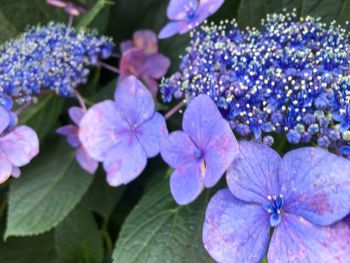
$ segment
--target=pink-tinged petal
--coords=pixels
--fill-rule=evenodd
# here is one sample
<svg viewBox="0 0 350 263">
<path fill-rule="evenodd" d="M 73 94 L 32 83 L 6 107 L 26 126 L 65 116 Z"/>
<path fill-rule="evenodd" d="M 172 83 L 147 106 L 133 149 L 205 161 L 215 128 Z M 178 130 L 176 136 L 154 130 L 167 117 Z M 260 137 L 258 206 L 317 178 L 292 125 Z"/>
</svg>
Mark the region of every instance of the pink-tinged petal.
<svg viewBox="0 0 350 263">
<path fill-rule="evenodd" d="M 47 0 L 47 4 L 60 8 L 62 8 L 66 7 L 67 3 L 61 0 Z"/>
<path fill-rule="evenodd" d="M 346 263 L 350 262 L 350 226 L 344 222 L 339 222 L 331 226 L 316 226 L 301 217 L 289 214 L 283 214 L 281 224 L 276 227 L 271 240 L 268 253 L 268 263 L 278 263 L 282 262 L 295 263 L 313 262 L 322 263 Z"/>
<path fill-rule="evenodd" d="M 200 0 L 199 3 L 198 12 L 199 16 L 201 13 L 205 13 L 207 17 L 213 14 L 223 5 L 224 1 L 225 0 Z"/>
<path fill-rule="evenodd" d="M 206 168 L 206 173 L 204 181 L 204 184 L 206 188 L 212 187 L 218 182 L 227 169 L 228 169 L 239 152 L 238 148 L 238 144 L 230 126 L 226 120 L 222 119 L 216 125 L 213 131 L 213 134 L 206 148 L 204 155 L 205 162 Z"/>
<path fill-rule="evenodd" d="M 11 176 L 15 178 L 19 178 L 21 174 L 21 172 L 19 168 L 15 166 L 12 166 L 12 169 Z"/>
<path fill-rule="evenodd" d="M 155 106 L 152 95 L 142 83 L 138 79 L 133 76 L 129 76 L 119 83 L 114 96 L 116 102 L 116 106 L 123 116 L 128 122 L 131 126 L 137 127 L 153 116 L 155 110 Z"/>
<path fill-rule="evenodd" d="M 78 129 L 79 130 L 77 126 L 73 125 L 68 125 L 61 127 L 56 130 L 57 133 L 61 135 L 68 136 L 74 135 L 78 133 Z"/>
<path fill-rule="evenodd" d="M 12 171 L 12 165 L 9 161 L 5 153 L 0 149 L 0 184 L 1 184 L 8 180 L 8 179 L 11 175 Z"/>
<path fill-rule="evenodd" d="M 254 204 L 249 204 L 236 199 L 228 189 L 224 189 L 217 192 L 210 201 L 207 208 L 203 228 L 203 240 L 204 246 L 209 253 L 217 262 L 224 263 L 249 263 L 260 262 L 264 256 L 268 246 L 270 226 L 268 214 L 263 210 L 261 206 Z"/>
<path fill-rule="evenodd" d="M 228 170 L 227 175 L 227 182 L 230 190 L 236 197 L 244 201 L 249 202 L 259 203 L 263 204 L 267 202 L 267 196 L 279 195 L 278 175 L 278 171 L 281 161 L 281 157 L 273 150 L 265 145 L 251 142 L 243 142 L 245 141 L 239 143 L 239 154 Z"/>
<path fill-rule="evenodd" d="M 346 216 L 350 210 L 350 161 L 320 148 L 312 147 L 307 147 L 291 151 L 285 155 L 282 161 L 279 172 L 279 181 L 281 185 L 281 193 L 286 201 L 283 209 L 289 212 L 303 217 L 315 224 L 320 225 L 328 225 L 333 223 Z"/>
<path fill-rule="evenodd" d="M 163 159 L 167 164 L 173 168 L 182 167 L 180 166 L 185 166 L 195 161 L 195 152 L 197 148 L 187 134 L 181 131 L 173 132 L 163 140 L 161 141 L 160 148 L 160 152 Z"/>
<path fill-rule="evenodd" d="M 163 27 L 158 36 L 159 39 L 164 39 L 174 35 L 178 33 L 179 33 L 180 29 L 180 22 L 171 22 L 169 23 Z"/>
<path fill-rule="evenodd" d="M 182 205 L 186 205 L 192 202 L 199 196 L 203 189 L 203 179 L 204 175 L 203 170 L 204 163 L 197 160 L 189 164 L 176 168 L 174 172 L 170 175 L 170 186 L 171 192 L 177 204 Z"/>
<path fill-rule="evenodd" d="M 69 115 L 73 122 L 77 125 L 79 125 L 80 122 L 82 118 L 86 112 L 85 110 L 79 107 L 71 107 L 69 110 Z"/>
<path fill-rule="evenodd" d="M 6 155 L 11 164 L 15 166 L 20 167 L 25 165 L 29 163 L 39 152 L 39 140 L 37 135 L 34 130 L 26 126 L 19 126 L 12 131 L 1 138 L 0 139 L 0 147 Z"/>
<path fill-rule="evenodd" d="M 120 50 L 123 55 L 126 51 L 127 51 L 132 48 L 134 48 L 134 44 L 133 41 L 129 40 L 128 40 L 121 42 L 120 46 Z"/>
<path fill-rule="evenodd" d="M 142 49 L 136 48 L 132 48 L 123 53 L 122 57 L 120 61 L 120 69 L 121 73 L 126 74 L 130 74 L 135 76 L 138 77 L 142 74 L 143 74 L 145 67 L 146 55 Z"/>
<path fill-rule="evenodd" d="M 171 0 L 167 8 L 167 15 L 169 19 L 174 20 L 183 20 L 187 19 L 189 11 L 192 10 L 192 13 L 196 11 L 198 7 L 198 0 Z"/>
<path fill-rule="evenodd" d="M 152 94 L 155 98 L 157 96 L 158 90 L 158 82 L 154 79 L 151 77 L 147 75 L 143 75 L 142 78 L 143 81 L 148 89 Z"/>
<path fill-rule="evenodd" d="M 142 74 L 150 76 L 155 79 L 159 79 L 163 77 L 166 73 L 168 70 L 170 66 L 170 59 L 165 56 L 161 54 L 153 54 L 148 56 L 145 62 L 144 73 Z"/>
<path fill-rule="evenodd" d="M 9 125 L 10 123 L 10 118 L 9 114 L 7 110 L 1 106 L 0 107 L 0 134 L 4 132 Z"/>
<path fill-rule="evenodd" d="M 191 138 L 198 147 L 202 149 L 205 149 L 212 136 L 218 121 L 222 120 L 223 118 L 216 105 L 208 95 L 201 94 L 191 101 L 183 116 L 183 124 L 182 122 L 183 129 Z"/>
<path fill-rule="evenodd" d="M 143 147 L 147 154 L 147 158 L 152 158 L 158 154 L 160 150 L 160 143 L 168 134 L 168 132 L 165 120 L 163 116 L 157 112 L 156 112 L 153 117 L 137 128 L 136 135 L 139 141 Z"/>
<path fill-rule="evenodd" d="M 85 150 L 83 147 L 81 147 L 77 150 L 76 154 L 76 158 L 80 166 L 89 173 L 93 175 L 96 171 L 98 167 L 98 161 L 94 160 Z"/>
<path fill-rule="evenodd" d="M 158 42 L 157 36 L 153 31 L 149 30 L 140 30 L 136 32 L 135 31 L 133 38 L 133 40 L 135 47 L 139 48 L 144 49 L 145 53 L 148 54 L 157 53 L 158 51 L 158 46 L 157 42 Z"/>
<path fill-rule="evenodd" d="M 127 133 L 130 128 L 117 109 L 114 101 L 106 100 L 91 107 L 83 117 L 80 123 L 79 138 L 83 146 L 91 157 L 99 161 L 103 161 L 108 150 L 121 140 L 125 139 L 125 133 Z"/>
<path fill-rule="evenodd" d="M 116 144 L 113 148 L 109 150 L 103 163 L 104 168 L 107 173 L 107 182 L 112 186 L 117 186 L 129 183 L 140 175 L 144 169 L 147 163 L 147 157 L 146 153 L 135 136 L 131 136 L 123 140 Z"/>
</svg>

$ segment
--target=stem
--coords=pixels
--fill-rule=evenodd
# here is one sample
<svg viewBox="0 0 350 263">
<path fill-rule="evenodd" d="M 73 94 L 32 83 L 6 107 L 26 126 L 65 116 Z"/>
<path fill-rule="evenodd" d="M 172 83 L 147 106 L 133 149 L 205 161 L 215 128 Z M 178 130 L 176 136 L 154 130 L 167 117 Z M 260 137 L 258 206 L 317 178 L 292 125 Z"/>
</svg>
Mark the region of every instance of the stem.
<svg viewBox="0 0 350 263">
<path fill-rule="evenodd" d="M 100 232 L 102 236 L 106 246 L 108 253 L 111 254 L 113 250 L 113 243 L 107 229 L 108 224 L 107 220 L 104 220 L 104 221 L 101 228 Z"/>
<path fill-rule="evenodd" d="M 120 74 L 120 73 L 119 69 L 108 64 L 103 62 L 100 62 L 100 65 L 105 68 L 111 71 L 112 72 L 119 74 Z"/>
<path fill-rule="evenodd" d="M 182 101 L 176 105 L 164 115 L 164 116 L 166 120 L 170 118 L 173 115 L 185 105 L 187 103 L 184 101 Z"/>
<path fill-rule="evenodd" d="M 75 90 L 75 95 L 81 107 L 82 108 L 86 111 L 87 109 L 84 99 L 79 92 Z"/>
<path fill-rule="evenodd" d="M 73 22 L 73 16 L 71 15 L 69 15 L 67 26 L 69 28 L 72 26 Z"/>
<path fill-rule="evenodd" d="M 29 102 L 27 102 L 25 103 L 18 108 L 15 112 L 15 113 L 18 117 L 23 111 L 23 110 L 27 109 L 30 105 L 31 103 Z"/>
<path fill-rule="evenodd" d="M 7 204 L 7 195 L 6 193 L 1 203 L 0 204 L 0 218 L 1 218 L 6 208 Z"/>
</svg>

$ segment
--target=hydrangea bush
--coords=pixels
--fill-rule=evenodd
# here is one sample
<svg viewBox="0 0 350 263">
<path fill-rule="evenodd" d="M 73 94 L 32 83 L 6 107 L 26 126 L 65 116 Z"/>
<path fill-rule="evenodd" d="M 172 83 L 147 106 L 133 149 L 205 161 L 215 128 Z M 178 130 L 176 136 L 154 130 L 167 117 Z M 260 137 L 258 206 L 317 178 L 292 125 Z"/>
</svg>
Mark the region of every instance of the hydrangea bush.
<svg viewBox="0 0 350 263">
<path fill-rule="evenodd" d="M 333 262 L 350 263 L 350 54 L 349 33 L 347 20 L 350 14 L 347 1 L 275 1 L 270 3 L 245 0 L 139 0 L 121 1 L 93 0 L 79 1 L 53 0 L 15 3 L 6 0 L 0 20 L 3 25 L 0 50 L 0 234 L 0 262 L 218 262 L 226 263 L 257 262 Z"/>
</svg>

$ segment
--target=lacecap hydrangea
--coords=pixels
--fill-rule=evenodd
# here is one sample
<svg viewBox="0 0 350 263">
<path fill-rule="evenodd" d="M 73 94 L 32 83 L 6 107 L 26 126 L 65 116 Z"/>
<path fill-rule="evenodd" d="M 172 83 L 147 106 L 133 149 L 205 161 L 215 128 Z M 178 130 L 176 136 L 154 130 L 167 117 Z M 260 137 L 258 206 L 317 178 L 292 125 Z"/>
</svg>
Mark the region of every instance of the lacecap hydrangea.
<svg viewBox="0 0 350 263">
<path fill-rule="evenodd" d="M 0 104 L 9 110 L 14 102 L 21 103 L 30 101 L 33 95 L 39 94 L 42 87 L 56 92 L 60 95 L 65 96 L 70 96 L 74 94 L 74 90 L 78 85 L 87 81 L 87 77 L 89 73 L 89 66 L 93 65 L 97 65 L 100 59 L 108 58 L 112 54 L 113 44 L 111 39 L 100 35 L 96 32 L 83 29 L 77 30 L 62 24 L 52 22 L 47 25 L 33 27 L 21 35 L 16 39 L 6 43 L 0 48 Z"/>
<path fill-rule="evenodd" d="M 191 32 L 192 41 L 183 57 L 179 72 L 162 81 L 161 88 L 163 100 L 168 103 L 174 99 L 190 99 L 204 93 L 209 95 L 213 99 L 223 115 L 230 123 L 233 130 L 241 137 L 262 141 L 266 144 L 273 145 L 273 134 L 285 133 L 288 141 L 293 144 L 316 142 L 319 146 L 339 149 L 350 153 L 348 146 L 350 139 L 350 109 L 349 105 L 350 95 L 350 78 L 348 32 L 334 22 L 327 24 L 316 18 L 308 17 L 298 19 L 295 13 L 269 15 L 263 20 L 261 29 L 251 28 L 240 30 L 235 21 L 224 21 L 218 25 L 205 23 L 199 30 Z"/>
</svg>

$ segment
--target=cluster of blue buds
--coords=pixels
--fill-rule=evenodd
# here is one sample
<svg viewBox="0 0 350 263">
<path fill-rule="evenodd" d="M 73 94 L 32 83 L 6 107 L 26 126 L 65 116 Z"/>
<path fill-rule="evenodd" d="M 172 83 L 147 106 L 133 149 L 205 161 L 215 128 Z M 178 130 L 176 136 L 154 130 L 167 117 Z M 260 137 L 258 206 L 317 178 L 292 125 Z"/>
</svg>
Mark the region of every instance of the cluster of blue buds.
<svg viewBox="0 0 350 263">
<path fill-rule="evenodd" d="M 15 102 L 19 104 L 30 101 L 33 96 L 40 93 L 41 88 L 46 88 L 55 92 L 63 96 L 72 96 L 76 87 L 80 84 L 86 82 L 89 71 L 89 66 L 96 65 L 100 59 L 108 58 L 112 54 L 113 44 L 111 39 L 97 34 L 97 32 L 84 30 L 77 30 L 62 24 L 52 22 L 47 25 L 34 27 L 18 37 L 17 39 L 4 44 L 0 49 L 0 104 L 9 110 Z"/>
<path fill-rule="evenodd" d="M 239 29 L 235 21 L 223 21 L 218 25 L 205 23 L 199 30 L 191 32 L 191 43 L 182 59 L 180 70 L 168 79 L 162 80 L 161 89 L 164 102 L 169 102 L 173 99 L 191 99 L 199 94 L 208 94 L 216 103 L 222 114 L 230 123 L 233 130 L 242 137 L 258 140 L 270 145 L 274 142 L 272 135 L 285 132 L 288 141 L 293 144 L 316 142 L 320 147 L 341 149 L 350 154 L 350 149 L 347 145 L 350 141 L 350 47 L 348 43 L 348 34 L 345 29 L 333 22 L 329 24 L 324 23 L 319 19 L 308 17 L 298 19 L 295 12 L 291 13 L 269 15 L 263 20 L 261 29 L 248 28 L 244 31 Z"/>
</svg>

